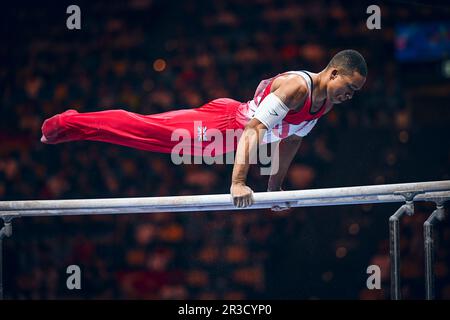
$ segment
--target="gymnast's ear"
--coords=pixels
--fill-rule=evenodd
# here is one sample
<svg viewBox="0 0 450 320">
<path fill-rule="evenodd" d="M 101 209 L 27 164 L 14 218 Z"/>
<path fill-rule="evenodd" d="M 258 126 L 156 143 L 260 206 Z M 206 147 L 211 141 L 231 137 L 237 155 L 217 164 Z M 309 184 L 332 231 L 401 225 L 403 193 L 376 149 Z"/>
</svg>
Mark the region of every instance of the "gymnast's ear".
<svg viewBox="0 0 450 320">
<path fill-rule="evenodd" d="M 339 70 L 336 68 L 331 68 L 330 73 L 330 80 L 336 79 L 337 78 L 339 74 Z"/>
</svg>

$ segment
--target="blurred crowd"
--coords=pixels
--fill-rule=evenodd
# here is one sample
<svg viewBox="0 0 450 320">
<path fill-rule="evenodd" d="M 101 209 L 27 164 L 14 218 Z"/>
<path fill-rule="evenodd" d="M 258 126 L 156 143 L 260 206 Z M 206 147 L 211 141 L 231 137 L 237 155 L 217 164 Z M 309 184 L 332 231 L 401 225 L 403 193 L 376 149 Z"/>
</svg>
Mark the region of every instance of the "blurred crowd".
<svg viewBox="0 0 450 320">
<path fill-rule="evenodd" d="M 143 114 L 197 107 L 215 98 L 228 97 L 243 101 L 250 100 L 260 80 L 288 70 L 320 71 L 336 51 L 348 48 L 356 49 L 364 55 L 370 69 L 365 88 L 349 102 L 339 106 L 323 119 L 304 140 L 286 178 L 285 190 L 449 179 L 450 149 L 448 139 L 437 139 L 447 132 L 445 127 L 422 126 L 406 96 L 409 89 L 403 82 L 399 64 L 394 58 L 394 22 L 433 19 L 437 13 L 434 8 L 402 4 L 382 6 L 382 30 L 367 30 L 366 5 L 336 1 L 257 0 L 253 1 L 171 1 L 134 0 L 127 2 L 80 2 L 82 30 L 68 30 L 65 25 L 66 13 L 62 5 L 42 6 L 35 3 L 11 5 L 2 26 L 5 43 L 0 47 L 0 200 L 134 197 L 228 193 L 232 168 L 228 165 L 174 165 L 168 156 L 95 142 L 78 142 L 47 146 L 40 142 L 42 121 L 70 108 L 83 112 L 120 108 Z M 300 208 L 276 215 L 268 210 L 225 212 L 176 213 L 25 218 L 13 220 L 13 237 L 4 241 L 5 297 L 16 299 L 88 298 L 93 299 L 243 299 L 250 298 L 297 299 L 385 299 L 389 297 L 389 268 L 388 217 L 396 211 L 397 205 L 365 205 L 321 208 Z M 422 223 L 434 208 L 431 204 L 416 205 L 416 214 L 402 220 L 402 288 L 405 298 L 424 298 Z M 437 237 L 442 243 L 436 256 L 438 298 L 450 298 L 449 248 L 450 230 L 446 221 Z M 82 272 L 82 289 L 70 291 L 66 286 L 66 267 L 73 264 L 80 265 Z M 366 290 L 367 265 L 378 264 L 382 271 L 382 290 Z M 268 179 L 255 167 L 250 171 L 249 184 L 257 191 L 265 191 Z"/>
</svg>

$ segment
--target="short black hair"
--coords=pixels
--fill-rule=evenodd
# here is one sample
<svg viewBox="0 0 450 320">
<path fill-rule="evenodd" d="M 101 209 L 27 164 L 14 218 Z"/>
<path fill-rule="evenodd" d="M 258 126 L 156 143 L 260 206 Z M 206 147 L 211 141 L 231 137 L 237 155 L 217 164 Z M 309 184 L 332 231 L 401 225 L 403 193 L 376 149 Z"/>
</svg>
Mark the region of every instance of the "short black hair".
<svg viewBox="0 0 450 320">
<path fill-rule="evenodd" d="M 357 50 L 348 49 L 339 52 L 335 55 L 333 57 L 326 68 L 336 68 L 341 71 L 345 74 L 353 74 L 354 71 L 357 71 L 362 77 L 367 77 L 367 66 L 366 62 L 364 58 Z"/>
</svg>

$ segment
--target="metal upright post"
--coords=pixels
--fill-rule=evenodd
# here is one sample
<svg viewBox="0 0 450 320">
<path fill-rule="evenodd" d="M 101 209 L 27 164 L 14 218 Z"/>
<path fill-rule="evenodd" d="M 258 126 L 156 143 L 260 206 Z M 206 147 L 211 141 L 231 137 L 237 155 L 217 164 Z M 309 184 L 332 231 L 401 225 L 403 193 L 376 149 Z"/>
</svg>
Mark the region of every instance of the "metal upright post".
<svg viewBox="0 0 450 320">
<path fill-rule="evenodd" d="M 12 227 L 11 218 L 5 217 L 4 220 L 4 225 L 0 230 L 0 300 L 3 300 L 4 296 L 3 285 L 3 249 L 3 238 L 6 237 L 10 237 L 12 233 Z"/>
<path fill-rule="evenodd" d="M 411 216 L 414 212 L 413 202 L 409 199 L 405 204 L 400 207 L 389 219 L 390 246 L 390 257 L 391 291 L 391 300 L 401 300 L 400 283 L 400 237 L 399 220 L 405 213 Z"/>
<path fill-rule="evenodd" d="M 434 233 L 434 225 L 439 221 L 443 220 L 444 216 L 444 212 L 443 203 L 438 203 L 437 207 L 429 217 L 424 223 L 424 238 L 425 260 L 425 278 L 426 300 L 433 300 L 435 297 L 435 285 L 434 264 L 435 254 Z"/>
</svg>

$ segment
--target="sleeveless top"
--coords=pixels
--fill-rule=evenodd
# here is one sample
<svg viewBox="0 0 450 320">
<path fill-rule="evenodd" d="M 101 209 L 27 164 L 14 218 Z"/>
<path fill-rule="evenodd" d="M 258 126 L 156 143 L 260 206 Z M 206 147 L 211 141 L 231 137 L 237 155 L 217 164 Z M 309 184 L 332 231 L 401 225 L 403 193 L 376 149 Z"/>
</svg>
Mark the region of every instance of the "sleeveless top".
<svg viewBox="0 0 450 320">
<path fill-rule="evenodd" d="M 282 75 L 291 74 L 293 73 L 302 76 L 306 82 L 308 89 L 308 96 L 305 101 L 303 107 L 298 111 L 290 110 L 282 121 L 276 125 L 264 135 L 263 142 L 266 143 L 274 142 L 285 138 L 294 134 L 303 137 L 309 133 L 315 125 L 320 117 L 324 114 L 329 104 L 327 99 L 318 111 L 314 112 L 311 111 L 312 102 L 313 82 L 311 77 L 307 71 L 289 71 L 277 75 L 271 78 L 262 80 L 255 91 L 254 98 L 243 105 L 243 108 L 239 111 L 247 123 L 251 119 L 252 119 L 256 110 L 259 106 L 266 96 L 270 94 L 272 84 L 276 78 Z"/>
</svg>

